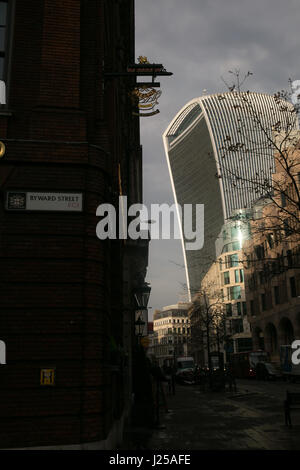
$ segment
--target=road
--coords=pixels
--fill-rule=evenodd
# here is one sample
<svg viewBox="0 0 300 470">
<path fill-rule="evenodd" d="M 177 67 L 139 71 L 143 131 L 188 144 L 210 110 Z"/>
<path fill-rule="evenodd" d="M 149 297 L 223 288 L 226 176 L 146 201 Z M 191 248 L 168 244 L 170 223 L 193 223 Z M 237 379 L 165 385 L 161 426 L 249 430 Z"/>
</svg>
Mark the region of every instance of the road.
<svg viewBox="0 0 300 470">
<path fill-rule="evenodd" d="M 244 393 L 261 393 L 273 399 L 279 400 L 283 402 L 287 390 L 294 392 L 300 392 L 300 383 L 294 383 L 286 382 L 281 380 L 275 381 L 266 381 L 242 379 L 238 379 L 237 384 L 238 390 Z"/>
<path fill-rule="evenodd" d="M 144 446 L 148 449 L 212 450 L 300 450 L 300 412 L 292 413 L 293 428 L 285 427 L 283 403 L 287 387 L 290 391 L 300 391 L 300 384 L 288 384 L 284 382 L 270 382 L 251 380 L 237 380 L 237 393 L 225 392 L 205 392 L 198 386 L 177 386 L 175 396 L 167 396 L 170 412 L 166 413 L 161 409 L 161 421 L 165 427 L 154 431 L 151 437 Z"/>
</svg>

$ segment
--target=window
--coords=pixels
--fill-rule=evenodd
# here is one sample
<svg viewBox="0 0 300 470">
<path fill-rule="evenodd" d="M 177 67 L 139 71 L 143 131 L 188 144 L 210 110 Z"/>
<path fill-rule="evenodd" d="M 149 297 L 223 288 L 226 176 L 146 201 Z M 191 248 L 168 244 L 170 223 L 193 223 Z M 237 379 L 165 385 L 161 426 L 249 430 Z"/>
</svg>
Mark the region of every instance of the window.
<svg viewBox="0 0 300 470">
<path fill-rule="evenodd" d="M 296 286 L 295 277 L 291 277 L 290 280 L 291 297 L 297 297 Z"/>
<path fill-rule="evenodd" d="M 227 271 L 223 273 L 223 281 L 224 285 L 229 284 L 230 284 L 230 275 L 229 271 Z"/>
<path fill-rule="evenodd" d="M 236 307 L 237 305 L 237 314 L 240 315 L 241 315 L 242 312 L 241 307 L 241 302 L 237 302 Z"/>
<path fill-rule="evenodd" d="M 236 251 L 241 249 L 241 245 L 239 241 L 236 241 L 232 243 L 232 251 Z"/>
<path fill-rule="evenodd" d="M 231 255 L 227 255 L 225 259 L 225 264 L 226 268 L 234 267 L 238 266 L 239 261 L 238 260 L 238 256 L 237 254 L 233 254 Z"/>
<path fill-rule="evenodd" d="M 233 334 L 242 333 L 244 331 L 243 326 L 243 320 L 241 319 L 235 319 L 233 320 L 232 321 L 232 328 Z"/>
<path fill-rule="evenodd" d="M 285 207 L 286 205 L 286 196 L 284 192 L 281 192 L 281 203 L 282 207 Z"/>
<path fill-rule="evenodd" d="M 239 269 L 241 270 L 235 270 L 235 281 L 236 283 L 240 283 L 244 282 L 244 273 L 243 269 Z"/>
<path fill-rule="evenodd" d="M 222 253 L 225 253 L 231 250 L 230 249 L 231 244 L 227 244 L 223 246 Z"/>
<path fill-rule="evenodd" d="M 258 275 L 259 277 L 259 283 L 262 284 L 265 282 L 265 273 L 263 271 L 259 271 Z"/>
<path fill-rule="evenodd" d="M 232 227 L 231 228 L 231 238 L 237 238 L 239 235 L 239 230 L 238 226 L 234 226 Z"/>
<path fill-rule="evenodd" d="M 234 286 L 229 288 L 229 296 L 230 300 L 237 300 L 241 298 L 241 286 Z"/>
<path fill-rule="evenodd" d="M 264 293 L 262 295 L 261 293 L 261 298 L 262 310 L 266 310 L 266 297 Z"/>
<path fill-rule="evenodd" d="M 232 267 L 237 266 L 238 266 L 238 256 L 237 254 L 233 254 L 232 256 L 231 254 L 231 265 Z"/>
<path fill-rule="evenodd" d="M 246 302 L 242 302 L 242 309 L 244 317 L 246 314 L 247 316 L 247 304 Z"/>
<path fill-rule="evenodd" d="M 226 315 L 228 316 L 232 316 L 232 304 L 230 303 L 231 304 L 226 304 Z"/>
<path fill-rule="evenodd" d="M 291 250 L 287 250 L 287 259 L 288 265 L 290 268 L 293 264 L 293 259 L 292 252 Z"/>
<path fill-rule="evenodd" d="M 277 306 L 280 302 L 279 291 L 279 286 L 274 286 L 274 293 L 275 303 Z"/>
<path fill-rule="evenodd" d="M 269 233 L 268 235 L 267 233 L 267 238 L 269 246 L 272 249 L 274 246 L 274 235 L 273 233 Z"/>
<path fill-rule="evenodd" d="M 263 245 L 258 245 L 254 247 L 255 252 L 257 259 L 263 259 L 265 254 L 264 251 L 264 245 L 262 244 Z"/>
<path fill-rule="evenodd" d="M 284 225 L 284 230 L 285 236 L 288 236 L 292 234 L 293 232 L 291 227 L 290 220 L 286 219 L 286 221 L 285 219 L 283 223 Z"/>
</svg>

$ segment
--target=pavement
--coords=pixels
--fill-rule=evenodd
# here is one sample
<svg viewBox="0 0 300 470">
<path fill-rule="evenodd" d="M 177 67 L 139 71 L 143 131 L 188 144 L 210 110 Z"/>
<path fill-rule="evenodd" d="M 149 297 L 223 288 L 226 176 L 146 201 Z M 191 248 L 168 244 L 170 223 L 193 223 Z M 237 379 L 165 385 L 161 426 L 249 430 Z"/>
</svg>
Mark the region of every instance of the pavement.
<svg viewBox="0 0 300 470">
<path fill-rule="evenodd" d="M 291 413 L 293 426 L 285 427 L 283 405 L 286 389 L 300 392 L 300 384 L 275 383 L 241 380 L 237 380 L 237 392 L 217 392 L 203 391 L 199 385 L 177 385 L 175 396 L 166 394 L 169 410 L 168 414 L 164 408 L 160 408 L 160 424 L 157 428 L 151 429 L 147 426 L 128 429 L 125 435 L 123 449 L 156 450 L 300 450 L 300 411 Z"/>
</svg>

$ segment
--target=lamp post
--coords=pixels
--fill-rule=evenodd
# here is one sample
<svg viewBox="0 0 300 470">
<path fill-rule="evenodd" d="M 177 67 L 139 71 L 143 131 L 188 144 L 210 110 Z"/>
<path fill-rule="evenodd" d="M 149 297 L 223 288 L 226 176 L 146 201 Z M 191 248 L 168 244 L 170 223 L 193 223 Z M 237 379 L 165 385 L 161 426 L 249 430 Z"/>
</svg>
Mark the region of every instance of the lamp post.
<svg viewBox="0 0 300 470">
<path fill-rule="evenodd" d="M 151 289 L 150 285 L 148 283 L 144 283 L 144 285 L 138 288 L 134 289 L 133 293 L 137 307 L 137 310 L 147 310 L 147 307 L 150 295 Z"/>
<path fill-rule="evenodd" d="M 142 336 L 147 336 L 148 330 L 147 326 L 148 322 L 148 309 L 147 307 L 151 290 L 149 283 L 145 283 L 141 287 L 134 289 L 133 293 L 136 305 L 135 314 L 135 334 L 139 339 L 138 341 L 140 345 Z"/>
<path fill-rule="evenodd" d="M 142 320 L 141 316 L 139 316 L 137 320 L 135 321 L 136 333 L 137 338 L 138 336 L 138 341 L 140 345 L 141 343 L 141 338 L 143 335 L 144 325 L 145 327 L 146 322 Z"/>
<path fill-rule="evenodd" d="M 142 338 L 148 334 L 148 326 L 147 315 L 148 311 L 147 307 L 151 289 L 148 283 L 145 283 L 136 288 L 132 291 L 135 302 L 134 313 L 135 317 L 134 326 L 135 330 L 133 364 L 133 389 L 135 400 L 133 410 L 134 422 L 139 424 L 147 422 L 151 422 L 154 420 L 152 388 L 151 376 L 147 361 L 146 355 L 142 343 Z"/>
</svg>

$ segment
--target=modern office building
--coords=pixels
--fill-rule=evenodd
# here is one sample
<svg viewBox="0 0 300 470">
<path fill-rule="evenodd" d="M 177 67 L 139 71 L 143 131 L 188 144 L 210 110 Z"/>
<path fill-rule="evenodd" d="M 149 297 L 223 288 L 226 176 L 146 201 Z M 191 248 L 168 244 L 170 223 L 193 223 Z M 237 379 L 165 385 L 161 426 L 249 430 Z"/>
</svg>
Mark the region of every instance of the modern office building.
<svg viewBox="0 0 300 470">
<path fill-rule="evenodd" d="M 216 242 L 216 252 L 221 292 L 220 293 L 224 303 L 225 327 L 225 336 L 223 346 L 224 350 L 225 362 L 228 362 L 230 353 L 242 352 L 252 350 L 252 340 L 249 321 L 247 315 L 247 308 L 245 292 L 244 273 L 244 261 L 242 249 L 246 241 L 251 238 L 250 222 L 252 214 L 251 210 L 240 209 L 234 212 L 233 217 L 225 223 L 219 236 Z"/>
<path fill-rule="evenodd" d="M 204 247 L 199 250 L 185 250 L 185 238 L 182 229 L 182 239 L 188 290 L 191 297 L 199 288 L 201 280 L 215 258 L 215 241 L 225 221 L 232 216 L 233 210 L 251 207 L 252 202 L 264 191 L 259 188 L 260 182 L 270 178 L 273 170 L 273 149 L 268 140 L 279 121 L 284 127 L 292 122 L 293 105 L 266 94 L 231 92 L 198 97 L 190 101 L 179 111 L 163 134 L 163 138 L 175 202 L 181 205 L 188 204 L 204 204 Z M 249 184 L 256 176 L 258 184 Z"/>
<path fill-rule="evenodd" d="M 216 356 L 221 353 L 224 363 L 228 362 L 231 353 L 247 351 L 252 350 L 252 340 L 249 320 L 248 322 L 244 278 L 244 262 L 242 249 L 246 241 L 251 237 L 250 224 L 252 213 L 250 209 L 245 210 L 240 209 L 233 213 L 233 217 L 224 224 L 216 242 L 216 260 L 210 267 L 201 282 L 199 291 L 193 298 L 193 305 L 189 312 L 191 327 L 191 352 L 194 356 L 196 361 L 203 366 L 208 364 L 207 328 L 209 328 L 210 344 L 210 353 Z M 207 312 L 211 317 L 211 322 L 207 323 Z"/>
</svg>

